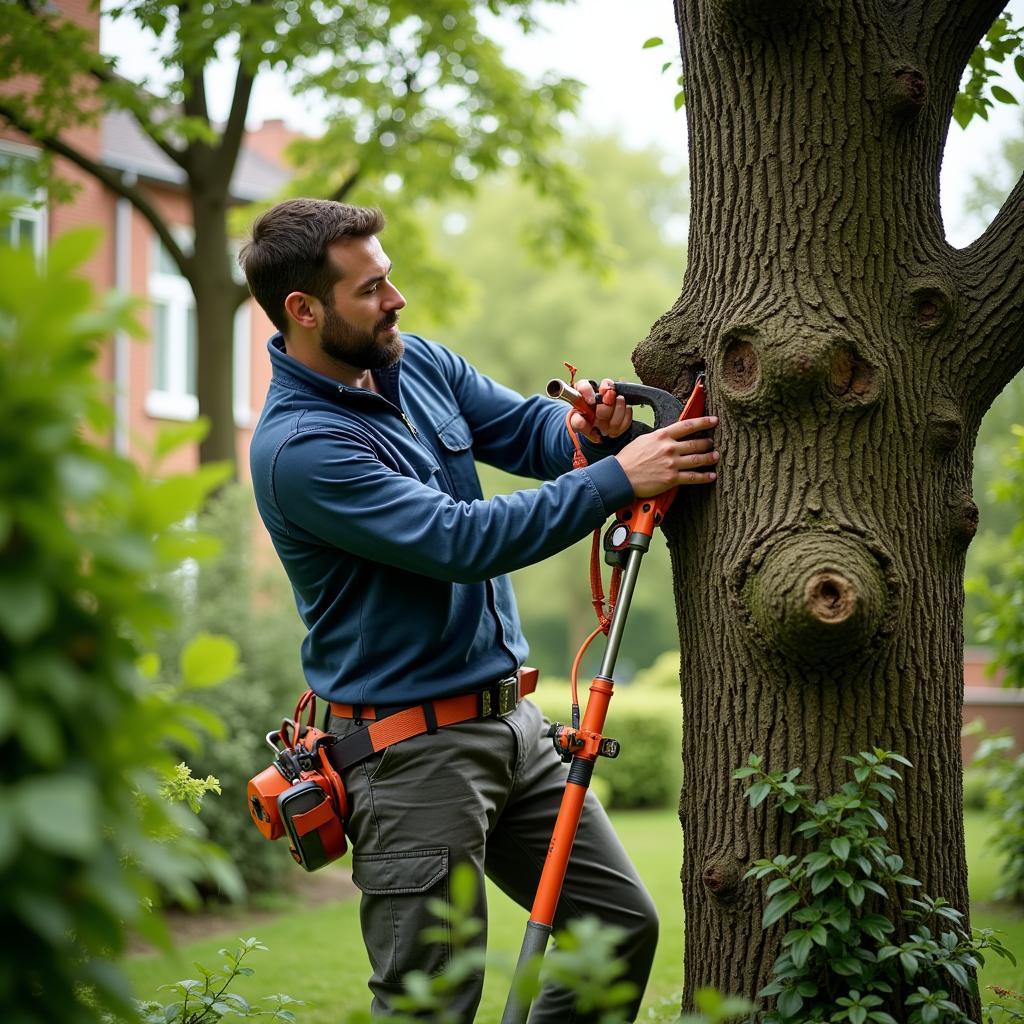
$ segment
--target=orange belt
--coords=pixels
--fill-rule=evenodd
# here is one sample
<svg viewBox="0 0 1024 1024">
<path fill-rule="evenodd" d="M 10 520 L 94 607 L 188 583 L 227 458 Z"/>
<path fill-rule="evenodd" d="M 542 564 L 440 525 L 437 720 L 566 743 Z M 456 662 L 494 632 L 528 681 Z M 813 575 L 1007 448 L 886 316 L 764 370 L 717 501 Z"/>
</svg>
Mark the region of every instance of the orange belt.
<svg viewBox="0 0 1024 1024">
<path fill-rule="evenodd" d="M 331 702 L 331 715 L 358 721 L 367 720 L 374 723 L 364 730 L 350 734 L 327 749 L 328 758 L 340 769 L 386 747 L 421 734 L 435 732 L 438 728 L 489 717 L 503 717 L 513 711 L 520 700 L 537 689 L 538 672 L 537 668 L 523 667 L 516 674 L 480 691 L 430 701 L 420 705 L 393 708 L 355 705 Z"/>
</svg>

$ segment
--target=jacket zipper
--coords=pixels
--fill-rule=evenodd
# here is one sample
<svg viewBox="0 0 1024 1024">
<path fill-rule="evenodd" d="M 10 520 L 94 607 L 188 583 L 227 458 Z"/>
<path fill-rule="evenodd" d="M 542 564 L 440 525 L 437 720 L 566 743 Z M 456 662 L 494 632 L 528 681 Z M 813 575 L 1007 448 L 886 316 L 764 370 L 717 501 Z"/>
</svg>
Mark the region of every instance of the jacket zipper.
<svg viewBox="0 0 1024 1024">
<path fill-rule="evenodd" d="M 383 402 L 385 405 L 396 412 L 413 437 L 418 440 L 419 436 L 418 431 L 403 409 L 383 396 L 371 392 L 373 399 Z M 347 388 L 343 385 L 338 385 L 339 394 L 353 391 L 354 389 Z"/>
<path fill-rule="evenodd" d="M 414 438 L 419 439 L 418 431 L 405 412 L 399 409 L 399 415 L 411 433 Z"/>
</svg>

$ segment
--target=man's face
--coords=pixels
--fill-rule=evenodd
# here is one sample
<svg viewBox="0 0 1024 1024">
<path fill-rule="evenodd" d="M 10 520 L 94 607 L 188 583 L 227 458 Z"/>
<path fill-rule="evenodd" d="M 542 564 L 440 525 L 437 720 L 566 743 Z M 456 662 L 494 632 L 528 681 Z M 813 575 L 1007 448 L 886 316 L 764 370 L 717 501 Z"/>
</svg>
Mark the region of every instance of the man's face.
<svg viewBox="0 0 1024 1024">
<path fill-rule="evenodd" d="M 406 304 L 405 299 L 389 280 L 391 265 L 377 238 L 373 236 L 334 243 L 329 250 L 329 257 L 341 276 L 334 286 L 329 301 L 322 304 L 323 310 L 320 343 L 325 354 L 346 365 L 360 369 L 378 369 L 393 365 L 402 355 L 405 348 L 398 329 L 399 312 Z"/>
</svg>

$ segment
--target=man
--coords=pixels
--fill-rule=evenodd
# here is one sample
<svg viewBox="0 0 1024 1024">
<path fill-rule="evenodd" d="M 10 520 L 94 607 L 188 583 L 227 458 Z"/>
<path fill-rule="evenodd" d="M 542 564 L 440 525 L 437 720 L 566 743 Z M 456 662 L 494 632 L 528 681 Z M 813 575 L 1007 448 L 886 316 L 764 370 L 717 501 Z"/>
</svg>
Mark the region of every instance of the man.
<svg viewBox="0 0 1024 1024">
<path fill-rule="evenodd" d="M 709 440 L 687 438 L 716 424 L 713 416 L 627 439 L 632 413 L 606 380 L 598 397 L 585 382 L 579 389 L 596 407 L 596 426 L 574 415 L 591 466 L 570 473 L 572 449 L 565 427 L 564 407 L 542 397 L 525 399 L 483 376 L 451 351 L 397 328 L 405 300 L 390 280 L 391 265 L 377 238 L 385 223 L 380 212 L 317 200 L 291 200 L 259 217 L 240 259 L 254 296 L 280 331 L 268 343 L 274 375 L 250 451 L 258 507 L 288 574 L 308 633 L 301 651 L 309 687 L 332 704 L 331 731 L 344 736 L 411 705 L 440 717 L 448 702 L 479 692 L 479 716 L 396 743 L 345 771 L 354 880 L 362 892 L 361 925 L 372 968 L 373 1014 L 387 1018 L 408 970 L 443 971 L 449 952 L 444 943 L 423 944 L 420 933 L 432 923 L 429 899 L 446 896 L 450 867 L 466 861 L 478 872 L 482 919 L 484 873 L 525 908 L 532 900 L 563 788 L 566 770 L 549 742 L 540 712 L 509 688 L 527 653 L 507 573 L 569 546 L 637 496 L 653 496 L 675 485 L 710 482 L 718 456 Z M 589 913 L 624 930 L 620 950 L 637 990 L 634 1015 L 648 975 L 658 932 L 654 907 L 596 800 L 588 795 L 555 924 Z M 546 481 L 539 488 L 483 500 L 473 459 Z M 551 989 L 538 997 L 531 1022 L 578 1021 L 568 993 Z M 465 1022 L 473 1021 L 483 979 L 477 976 L 459 992 L 457 1010 Z"/>
</svg>

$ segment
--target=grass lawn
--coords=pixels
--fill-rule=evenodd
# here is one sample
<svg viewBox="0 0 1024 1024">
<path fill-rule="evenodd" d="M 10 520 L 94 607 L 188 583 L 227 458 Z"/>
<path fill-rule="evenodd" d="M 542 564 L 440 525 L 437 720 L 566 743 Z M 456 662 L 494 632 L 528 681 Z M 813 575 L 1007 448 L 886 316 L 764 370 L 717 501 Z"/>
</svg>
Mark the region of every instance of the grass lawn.
<svg viewBox="0 0 1024 1024">
<path fill-rule="evenodd" d="M 359 933 L 357 898 L 325 905 L 319 912 L 288 912 L 253 924 L 241 915 L 234 930 L 182 945 L 172 956 L 141 956 L 130 959 L 126 967 L 139 995 L 150 996 L 160 984 L 196 975 L 191 961 L 212 965 L 220 963 L 215 950 L 233 944 L 237 936 L 256 934 L 270 949 L 269 953 L 254 953 L 250 961 L 257 973 L 236 987 L 247 998 L 281 991 L 310 1004 L 299 1013 L 302 1024 L 339 1024 L 345 1011 L 368 1005 L 366 981 L 370 971 Z M 617 829 L 659 907 L 662 922 L 661 939 L 644 1005 L 652 1005 L 680 990 L 683 928 L 679 879 L 682 845 L 677 821 L 672 811 L 618 813 L 614 816 Z M 992 904 L 991 897 L 997 884 L 998 866 L 983 848 L 991 826 L 986 816 L 973 812 L 966 818 L 968 857 L 971 868 L 972 921 L 975 926 L 1000 929 L 1008 947 L 1024 960 L 1024 913 Z M 506 952 L 512 960 L 519 949 L 527 914 L 495 889 L 489 886 L 489 949 Z M 981 985 L 996 984 L 1024 992 L 1024 965 L 1015 967 L 994 957 L 982 972 Z M 500 1019 L 507 979 L 492 971 L 485 988 L 478 1020 L 483 1024 Z"/>
</svg>

